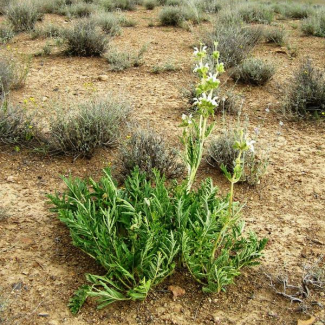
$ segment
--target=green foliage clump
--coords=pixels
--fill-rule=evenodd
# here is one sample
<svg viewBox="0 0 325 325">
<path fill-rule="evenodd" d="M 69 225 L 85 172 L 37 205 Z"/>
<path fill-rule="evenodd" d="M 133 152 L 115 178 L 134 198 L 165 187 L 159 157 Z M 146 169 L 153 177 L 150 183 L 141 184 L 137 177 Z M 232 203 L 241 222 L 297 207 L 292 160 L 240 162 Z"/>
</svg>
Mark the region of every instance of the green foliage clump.
<svg viewBox="0 0 325 325">
<path fill-rule="evenodd" d="M 71 29 L 67 29 L 62 32 L 62 35 L 65 40 L 67 44 L 67 53 L 71 55 L 78 56 L 99 56 L 105 52 L 108 41 L 92 20 L 87 19 L 83 19 L 76 23 Z"/>
<path fill-rule="evenodd" d="M 274 74 L 275 73 L 275 69 L 273 65 L 269 63 L 267 63 L 262 60 L 255 58 L 251 58 L 246 60 L 232 70 L 232 78 L 240 82 L 249 84 L 258 85 L 264 85 L 268 81 L 269 81 Z"/>
<path fill-rule="evenodd" d="M 113 14 L 114 13 L 108 13 L 104 12 L 102 13 L 98 13 L 94 15 L 91 16 L 91 18 L 94 22 L 97 25 L 101 27 L 104 32 L 112 36 L 116 36 L 121 34 L 121 26 L 120 19 Z"/>
<path fill-rule="evenodd" d="M 286 33 L 284 29 L 282 28 L 269 28 L 271 29 L 267 29 L 264 31 L 264 35 L 266 42 L 271 43 L 282 46 L 285 44 Z"/>
<path fill-rule="evenodd" d="M 241 16 L 244 22 L 249 23 L 256 23 L 269 24 L 273 21 L 274 11 L 266 5 L 249 3 L 249 4 L 242 5 L 239 9 L 239 13 Z"/>
<path fill-rule="evenodd" d="M 129 175 L 137 166 L 141 172 L 145 172 L 148 177 L 153 178 L 154 176 L 154 170 L 158 171 L 167 178 L 175 178 L 182 175 L 184 171 L 184 165 L 178 162 L 178 154 L 177 150 L 169 148 L 161 136 L 149 130 L 137 130 L 130 138 L 125 145 L 121 147 L 121 155 L 122 175 Z"/>
<path fill-rule="evenodd" d="M 325 10 L 316 13 L 303 20 L 301 26 L 301 30 L 307 35 L 311 35 L 319 37 L 325 37 Z"/>
<path fill-rule="evenodd" d="M 179 27 L 182 26 L 182 25 L 185 20 L 185 18 L 182 9 L 179 7 L 172 6 L 168 6 L 163 8 L 159 14 L 159 20 L 162 26 L 177 26 Z"/>
<path fill-rule="evenodd" d="M 123 125 L 130 112 L 130 106 L 123 102 L 119 102 L 108 95 L 105 99 L 95 99 L 79 104 L 76 110 L 68 116 L 58 111 L 56 119 L 51 122 L 49 140 L 49 151 L 53 154 L 62 154 L 76 158 L 80 156 L 90 158 L 93 154 L 95 149 L 99 147 L 111 147 L 116 145 Z"/>
<path fill-rule="evenodd" d="M 68 189 L 62 197 L 49 196 L 55 207 L 53 210 L 59 214 L 60 220 L 68 226 L 74 245 L 80 248 L 104 267 L 107 273 L 103 276 L 86 274 L 86 279 L 90 283 L 87 287 L 83 286 L 70 301 L 70 309 L 76 313 L 87 297 L 96 297 L 100 309 L 115 301 L 128 300 L 144 300 L 150 289 L 160 283 L 173 272 L 177 260 L 181 257 L 195 279 L 202 284 L 204 292 L 220 292 L 238 276 L 242 267 L 256 264 L 267 241 L 260 241 L 251 233 L 248 238 L 243 237 L 243 223 L 238 221 L 238 208 L 233 217 L 227 217 L 228 201 L 217 197 L 218 190 L 209 179 L 203 182 L 197 191 L 186 193 L 184 186 L 167 187 L 157 171 L 153 182 L 148 181 L 146 175 L 136 170 L 126 180 L 123 188 L 118 189 L 111 176 L 109 170 L 104 170 L 104 175 L 98 183 L 93 180 L 64 179 Z"/>
<path fill-rule="evenodd" d="M 9 3 L 6 10 L 7 19 L 12 25 L 15 32 L 19 32 L 28 31 L 33 29 L 37 21 L 41 19 L 42 15 L 40 11 L 40 6 L 36 1 L 32 0 L 20 1 L 16 0 Z"/>
<path fill-rule="evenodd" d="M 34 136 L 34 127 L 31 121 L 30 117 L 28 117 L 24 109 L 23 109 L 18 106 L 13 106 L 9 104 L 5 101 L 2 101 L 0 108 L 0 143 L 14 145 L 27 145 L 31 141 Z"/>
<path fill-rule="evenodd" d="M 296 72 L 293 78 L 291 87 L 287 95 L 285 106 L 285 111 L 290 114 L 296 117 L 304 118 L 312 116 L 324 116 L 325 108 L 325 75 L 322 71 L 315 68 L 310 60 L 305 60 Z"/>
</svg>

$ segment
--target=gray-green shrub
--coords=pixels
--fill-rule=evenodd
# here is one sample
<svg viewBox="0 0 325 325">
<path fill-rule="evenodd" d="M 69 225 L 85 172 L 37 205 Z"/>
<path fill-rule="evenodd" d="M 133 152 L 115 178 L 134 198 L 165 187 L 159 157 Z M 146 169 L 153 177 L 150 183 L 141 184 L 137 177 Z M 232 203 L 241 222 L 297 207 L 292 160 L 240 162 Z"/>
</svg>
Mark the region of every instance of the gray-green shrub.
<svg viewBox="0 0 325 325">
<path fill-rule="evenodd" d="M 282 46 L 285 44 L 286 33 L 284 29 L 282 28 L 269 28 L 264 31 L 264 35 L 266 42 L 271 43 Z"/>
<path fill-rule="evenodd" d="M 66 52 L 71 55 L 78 56 L 99 56 L 105 52 L 108 41 L 105 35 L 101 31 L 97 25 L 92 20 L 88 19 L 82 19 L 75 24 L 72 28 L 64 30 L 61 34 L 66 42 L 67 46 Z"/>
<path fill-rule="evenodd" d="M 116 99 L 109 95 L 105 98 L 101 99 L 92 99 L 79 104 L 75 107 L 72 107 L 69 115 L 59 110 L 55 119 L 51 120 L 50 131 L 48 140 L 49 144 L 49 152 L 53 154 L 62 154 L 75 157 L 85 157 L 90 158 L 93 154 L 95 149 L 99 147 L 112 147 L 117 145 L 120 133 L 126 120 L 130 113 L 130 107 L 128 103 Z"/>
<path fill-rule="evenodd" d="M 91 18 L 94 22 L 97 25 L 101 27 L 104 32 L 112 36 L 120 35 L 121 33 L 121 27 L 120 20 L 117 16 L 112 13 L 111 13 L 101 12 L 103 13 L 98 13 L 91 16 Z"/>
<path fill-rule="evenodd" d="M 133 133 L 131 137 L 120 149 L 120 157 L 122 169 L 121 171 L 124 176 L 129 175 L 138 166 L 139 170 L 146 173 L 147 177 L 152 178 L 154 177 L 154 168 L 167 178 L 175 178 L 181 176 L 184 172 L 184 165 L 179 162 L 179 154 L 174 148 L 170 148 L 161 136 L 149 129 L 147 130 L 138 130 Z"/>
<path fill-rule="evenodd" d="M 315 68 L 310 60 L 305 60 L 300 66 L 294 75 L 292 82 L 292 84 L 289 89 L 284 107 L 285 108 L 285 112 L 295 117 L 304 118 L 314 116 L 322 117 L 325 111 L 325 73 L 319 69 Z"/>
<path fill-rule="evenodd" d="M 325 9 L 314 14 L 303 20 L 301 26 L 301 30 L 307 35 L 311 35 L 321 37 L 325 37 Z"/>
<path fill-rule="evenodd" d="M 180 7 L 172 6 L 167 6 L 169 7 L 165 7 L 160 11 L 159 16 L 159 20 L 162 26 L 181 26 L 185 20 L 185 18 L 182 10 Z"/>
<path fill-rule="evenodd" d="M 272 9 L 265 5 L 261 4 L 248 3 L 243 5 L 239 7 L 239 13 L 244 21 L 247 23 L 255 23 L 270 24 L 273 20 L 274 13 Z"/>
<path fill-rule="evenodd" d="M 137 52 L 139 53 L 126 52 L 122 52 L 111 49 L 106 56 L 107 61 L 110 65 L 110 70 L 113 71 L 122 71 L 127 69 L 131 67 L 138 67 L 142 65 L 143 63 L 143 55 L 147 48 L 148 47 L 144 46 Z"/>
<path fill-rule="evenodd" d="M 4 44 L 10 41 L 15 35 L 15 33 L 11 26 L 6 24 L 2 24 L 1 26 L 0 24 L 0 43 Z"/>
<path fill-rule="evenodd" d="M 208 155 L 207 162 L 213 167 L 221 169 L 224 165 L 231 173 L 234 171 L 235 161 L 238 156 L 238 150 L 234 148 L 235 142 L 239 140 L 239 134 L 237 129 L 226 129 L 220 136 L 213 139 L 208 148 Z M 246 182 L 251 185 L 257 185 L 260 181 L 261 178 L 266 172 L 267 167 L 269 163 L 269 159 L 268 155 L 259 153 L 257 156 L 256 152 L 248 151 L 244 152 L 243 163 L 243 172 L 241 178 L 241 182 Z"/>
<path fill-rule="evenodd" d="M 28 63 L 19 63 L 15 60 L 9 57 L 0 57 L 0 97 L 8 93 L 12 89 L 18 89 L 22 87 L 25 83 L 28 71 Z"/>
<path fill-rule="evenodd" d="M 218 41 L 218 49 L 220 53 L 220 59 L 224 64 L 226 68 L 234 66 L 238 64 L 245 59 L 257 43 L 262 39 L 263 35 L 263 31 L 262 27 L 258 26 L 246 26 L 241 24 L 237 22 L 233 22 L 226 24 L 219 23 L 219 21 L 217 21 L 212 32 L 210 32 L 203 36 L 205 44 L 212 48 L 215 41 Z"/>
<path fill-rule="evenodd" d="M 274 74 L 275 73 L 275 69 L 273 65 L 264 61 L 260 59 L 254 58 L 250 58 L 245 60 L 239 65 L 234 68 L 231 75 L 234 80 L 237 81 L 248 84 L 259 85 L 264 85 L 268 81 L 269 81 Z"/>
<path fill-rule="evenodd" d="M 16 32 L 20 32 L 32 30 L 39 19 L 41 19 L 42 15 L 40 11 L 40 6 L 36 1 L 32 0 L 20 1 L 16 0 L 10 2 L 7 8 L 6 12 L 8 21 L 10 22 Z"/>
<path fill-rule="evenodd" d="M 11 106 L 7 101 L 3 101 L 0 105 L 0 143 L 6 144 L 17 145 L 21 145 L 25 146 L 31 141 L 34 135 L 34 130 L 35 128 L 32 123 L 30 117 L 27 116 L 26 111 L 22 108 L 18 106 Z"/>
<path fill-rule="evenodd" d="M 144 0 L 144 5 L 147 10 L 152 10 L 156 7 L 157 3 L 156 0 L 146 0 L 145 2 Z"/>
</svg>

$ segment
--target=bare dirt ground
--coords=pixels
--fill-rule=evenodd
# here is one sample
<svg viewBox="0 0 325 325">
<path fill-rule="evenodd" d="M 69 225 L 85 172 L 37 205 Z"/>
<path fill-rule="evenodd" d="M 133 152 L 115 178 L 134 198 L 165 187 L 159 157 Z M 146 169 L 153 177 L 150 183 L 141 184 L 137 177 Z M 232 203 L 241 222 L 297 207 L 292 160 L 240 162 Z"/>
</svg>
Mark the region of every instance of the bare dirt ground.
<svg viewBox="0 0 325 325">
<path fill-rule="evenodd" d="M 297 48 L 298 57 L 291 58 L 285 49 L 261 43 L 255 50 L 255 55 L 276 63 L 277 71 L 273 79 L 264 87 L 237 86 L 237 90 L 245 96 L 243 111 L 250 119 L 250 128 L 261 126 L 261 142 L 270 144 L 271 163 L 261 183 L 254 188 L 243 185 L 237 186 L 236 199 L 246 204 L 243 214 L 247 227 L 270 239 L 260 266 L 245 271 L 226 292 L 218 295 L 205 295 L 183 270 L 179 270 L 161 286 L 152 291 L 145 302 L 116 303 L 101 311 L 96 311 L 94 300 L 89 300 L 77 316 L 72 316 L 67 307 L 68 299 L 77 287 L 85 282 L 84 273 L 102 273 L 101 269 L 89 258 L 72 246 L 68 231 L 49 210 L 45 194 L 64 189 L 60 175 L 99 178 L 103 167 L 110 163 L 119 167 L 116 151 L 99 150 L 91 160 L 46 157 L 24 150 L 16 152 L 11 147 L 0 147 L 0 324 L 68 324 L 223 324 L 249 325 L 254 324 L 297 324 L 297 320 L 314 316 L 319 325 L 325 323 L 325 311 L 316 304 L 303 315 L 298 309 L 299 305 L 275 293 L 266 274 L 276 275 L 286 273 L 293 284 L 300 281 L 304 265 L 319 259 L 325 252 L 325 162 L 324 124 L 317 122 L 305 123 L 288 121 L 278 112 L 291 76 L 303 58 L 309 56 L 320 69 L 325 67 L 325 44 L 323 39 L 302 36 L 291 22 L 280 21 L 290 33 L 289 43 Z M 118 73 L 108 71 L 108 63 L 102 58 L 68 58 L 55 53 L 50 56 L 33 58 L 25 88 L 12 92 L 11 99 L 16 105 L 31 97 L 35 98 L 36 105 L 32 108 L 37 116 L 50 117 L 51 103 L 57 101 L 82 100 L 90 96 L 90 91 L 102 96 L 111 91 L 127 98 L 134 108 L 133 119 L 141 126 L 149 126 L 165 136 L 172 145 L 177 145 L 178 124 L 187 104 L 180 93 L 195 79 L 191 71 L 192 48 L 200 29 L 209 28 L 209 23 L 194 28 L 192 32 L 177 28 L 165 27 L 148 27 L 149 20 L 157 18 L 158 9 L 152 12 L 140 8 L 135 12 L 125 14 L 138 22 L 137 27 L 123 28 L 123 34 L 112 41 L 112 45 L 122 49 L 137 51 L 144 44 L 148 44 L 143 66 Z M 1 49 L 0 53 L 37 53 L 47 41 L 31 40 L 29 36 L 22 34 Z M 220 187 L 222 193 L 227 193 L 228 186 L 223 176 L 203 161 L 199 173 L 200 178 L 211 176 Z M 150 72 L 153 66 L 171 61 L 181 70 L 155 75 Z M 166 288 L 170 285 L 180 285 L 187 293 L 174 301 L 171 293 Z M 308 300 L 325 304 L 325 298 L 323 294 L 311 295 Z M 46 16 L 45 21 L 54 21 L 67 24 L 62 17 Z M 109 75 L 108 81 L 99 81 L 98 75 Z M 271 113 L 264 112 L 267 106 Z M 280 119 L 285 124 L 279 127 Z"/>
</svg>

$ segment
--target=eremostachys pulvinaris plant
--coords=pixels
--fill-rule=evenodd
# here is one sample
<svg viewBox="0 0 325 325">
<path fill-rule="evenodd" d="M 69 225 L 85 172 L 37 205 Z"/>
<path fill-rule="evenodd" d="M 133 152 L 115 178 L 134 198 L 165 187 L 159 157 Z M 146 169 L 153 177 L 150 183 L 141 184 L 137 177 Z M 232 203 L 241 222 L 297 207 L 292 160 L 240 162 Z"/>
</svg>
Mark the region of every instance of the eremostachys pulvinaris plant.
<svg viewBox="0 0 325 325">
<path fill-rule="evenodd" d="M 103 177 L 97 182 L 93 180 L 64 179 L 68 189 L 63 195 L 49 195 L 54 211 L 58 213 L 60 220 L 68 226 L 74 244 L 98 262 L 107 272 L 102 276 L 87 274 L 86 278 L 89 283 L 80 287 L 70 301 L 70 310 L 76 314 L 89 296 L 97 298 L 98 308 L 102 308 L 114 302 L 124 300 L 144 300 L 150 290 L 172 274 L 176 265 L 187 267 L 194 279 L 201 284 L 204 292 L 220 292 L 239 275 L 242 267 L 257 264 L 267 240 L 258 240 L 254 233 L 244 235 L 244 223 L 240 221 L 240 205 L 233 203 L 234 184 L 240 179 L 243 166 L 242 156 L 244 151 L 252 149 L 252 143 L 242 135 L 235 145 L 239 153 L 232 175 L 224 168 L 225 173 L 231 184 L 230 194 L 225 197 L 219 197 L 218 190 L 209 178 L 205 180 L 193 191 L 192 187 L 203 153 L 203 144 L 213 129 L 213 124 L 208 125 L 208 118 L 212 116 L 217 103 L 213 93 L 220 83 L 216 76 L 223 71 L 223 65 L 218 62 L 218 51 L 213 52 L 216 70 L 209 74 L 210 68 L 204 61 L 207 49 L 203 46 L 195 52 L 198 63 L 195 70 L 199 73 L 201 79 L 197 89 L 197 117 L 185 117 L 182 124 L 184 128 L 182 141 L 185 146 L 184 160 L 188 168 L 187 180 L 179 184 L 175 181 L 167 185 L 164 177 L 154 170 L 153 180 L 148 180 L 148 176 L 137 168 L 127 177 L 123 187 L 119 188 L 113 180 L 109 170 L 105 168 Z"/>
<path fill-rule="evenodd" d="M 150 288 L 158 284 L 171 274 L 175 266 L 175 257 L 180 247 L 173 230 L 171 215 L 175 214 L 174 198 L 169 195 L 169 190 L 164 186 L 165 179 L 155 172 L 154 182 L 155 186 L 146 180 L 146 175 L 137 169 L 126 179 L 124 187 L 119 189 L 111 177 L 110 171 L 106 169 L 103 176 L 99 182 L 92 180 L 64 179 L 68 189 L 62 197 L 50 196 L 51 201 L 57 207 L 53 210 L 58 212 L 60 220 L 68 226 L 74 244 L 98 262 L 107 272 L 105 276 L 85 275 L 90 284 L 80 288 L 70 302 L 71 312 L 76 313 L 88 296 L 97 297 L 100 309 L 113 302 L 123 300 L 141 300 L 145 299 Z"/>
</svg>

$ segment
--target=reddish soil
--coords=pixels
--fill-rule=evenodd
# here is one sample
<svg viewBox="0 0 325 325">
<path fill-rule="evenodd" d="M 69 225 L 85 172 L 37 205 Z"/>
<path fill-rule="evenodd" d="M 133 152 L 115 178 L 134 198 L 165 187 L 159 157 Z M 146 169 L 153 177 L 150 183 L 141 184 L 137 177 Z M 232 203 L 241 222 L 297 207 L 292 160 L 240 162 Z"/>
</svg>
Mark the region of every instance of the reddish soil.
<svg viewBox="0 0 325 325">
<path fill-rule="evenodd" d="M 273 275 L 286 274 L 292 283 L 300 283 L 304 265 L 317 261 L 325 252 L 325 162 L 325 135 L 323 122 L 295 122 L 287 120 L 279 111 L 292 75 L 303 58 L 309 56 L 320 69 L 325 67 L 325 44 L 323 39 L 302 36 L 299 30 L 292 27 L 300 22 L 277 21 L 288 29 L 290 45 L 297 48 L 297 57 L 291 57 L 287 49 L 261 43 L 256 48 L 253 54 L 276 63 L 277 73 L 265 87 L 236 86 L 236 90 L 245 96 L 242 116 L 248 115 L 250 129 L 261 127 L 260 142 L 269 149 L 271 161 L 267 173 L 256 187 L 237 185 L 236 199 L 246 204 L 242 214 L 248 228 L 270 239 L 260 266 L 246 270 L 226 292 L 218 295 L 205 295 L 183 270 L 179 270 L 162 285 L 152 291 L 145 302 L 116 303 L 101 311 L 96 311 L 94 301 L 90 299 L 76 317 L 67 308 L 68 299 L 77 287 L 85 282 L 84 273 L 102 273 L 91 259 L 72 246 L 68 231 L 49 210 L 45 194 L 64 189 L 60 175 L 99 178 L 103 167 L 111 163 L 118 169 L 117 151 L 98 150 L 93 158 L 89 160 L 42 156 L 26 150 L 15 152 L 12 147 L 0 147 L 0 324 L 74 324 L 227 324 L 246 325 L 255 324 L 294 325 L 300 319 L 308 319 L 310 314 L 315 317 L 318 325 L 325 324 L 325 311 L 318 306 L 312 306 L 305 315 L 298 310 L 299 305 L 275 293 L 266 274 Z M 70 58 L 59 54 L 59 49 L 53 45 L 53 54 L 45 57 L 33 57 L 25 87 L 11 93 L 11 101 L 17 105 L 32 96 L 37 104 L 27 107 L 44 120 L 51 116 L 53 102 L 82 101 L 94 93 L 99 96 L 111 91 L 129 100 L 134 108 L 133 119 L 139 125 L 152 128 L 166 137 L 171 145 L 177 145 L 180 132 L 178 127 L 181 115 L 187 107 L 181 92 L 195 79 L 191 71 L 192 47 L 202 29 L 209 28 L 208 22 L 189 31 L 179 28 L 147 26 L 151 19 L 156 20 L 159 8 L 151 12 L 140 8 L 135 12 L 125 14 L 138 22 L 137 27 L 123 28 L 123 34 L 111 41 L 112 46 L 121 49 L 137 51 L 144 44 L 148 44 L 143 66 L 118 73 L 109 71 L 109 66 L 104 58 Z M 23 53 L 36 54 L 46 44 L 46 40 L 32 40 L 28 34 L 22 34 L 0 49 L 0 55 Z M 210 176 L 220 186 L 222 194 L 227 192 L 228 185 L 223 176 L 203 161 L 199 173 L 199 178 Z M 152 67 L 171 61 L 180 70 L 159 74 L 151 74 Z M 177 285 L 185 289 L 186 293 L 174 301 L 168 289 L 168 285 Z M 324 293 L 312 293 L 307 300 L 325 304 Z M 43 22 L 53 21 L 69 25 L 63 18 L 48 15 Z M 222 126 L 221 117 L 217 117 L 216 135 Z M 109 75 L 108 81 L 99 81 L 98 75 Z M 226 123 L 233 124 L 236 117 L 229 116 Z M 233 87 L 233 83 L 229 81 L 225 87 Z M 279 127 L 280 119 L 285 125 Z M 270 113 L 264 112 L 268 106 Z M 226 75 L 221 79 L 226 82 Z"/>
</svg>

